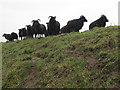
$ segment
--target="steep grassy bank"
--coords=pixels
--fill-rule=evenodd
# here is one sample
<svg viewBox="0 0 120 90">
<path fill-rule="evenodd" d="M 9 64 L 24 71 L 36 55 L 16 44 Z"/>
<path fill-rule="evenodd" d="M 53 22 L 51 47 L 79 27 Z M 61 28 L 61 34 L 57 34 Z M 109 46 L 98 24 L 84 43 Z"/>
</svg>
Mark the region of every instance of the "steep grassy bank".
<svg viewBox="0 0 120 90">
<path fill-rule="evenodd" d="M 58 36 L 49 36 L 45 38 L 28 39 L 20 41 L 10 42 L 6 43 L 3 43 L 3 87 L 6 88 L 29 88 L 33 87 L 38 88 L 117 88 L 119 87 L 120 79 L 120 75 L 118 75 L 118 70 L 119 66 L 118 65 L 119 61 L 118 56 L 118 52 L 120 52 L 118 49 L 118 31 L 120 31 L 120 29 L 116 26 L 112 27 L 100 28 L 94 28 L 93 30 L 80 33 L 75 32 L 57 35 Z"/>
</svg>

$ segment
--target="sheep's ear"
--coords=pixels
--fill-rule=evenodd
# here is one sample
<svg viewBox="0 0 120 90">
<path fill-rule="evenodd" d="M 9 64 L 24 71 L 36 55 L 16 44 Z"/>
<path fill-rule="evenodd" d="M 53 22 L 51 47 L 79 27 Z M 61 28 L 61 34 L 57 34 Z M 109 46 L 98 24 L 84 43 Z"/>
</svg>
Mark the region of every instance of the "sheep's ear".
<svg viewBox="0 0 120 90">
<path fill-rule="evenodd" d="M 54 16 L 55 18 L 57 17 L 55 16 Z"/>
</svg>

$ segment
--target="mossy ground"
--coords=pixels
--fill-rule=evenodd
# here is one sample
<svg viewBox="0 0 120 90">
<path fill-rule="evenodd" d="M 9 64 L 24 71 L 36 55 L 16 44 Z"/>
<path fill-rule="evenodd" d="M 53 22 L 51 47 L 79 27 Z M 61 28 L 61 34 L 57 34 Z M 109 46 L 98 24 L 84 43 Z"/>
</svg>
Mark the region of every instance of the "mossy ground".
<svg viewBox="0 0 120 90">
<path fill-rule="evenodd" d="M 118 32 L 120 29 L 116 26 L 109 26 L 111 27 L 101 28 L 95 28 L 91 31 L 66 33 L 54 36 L 50 36 L 43 38 L 33 38 L 35 39 L 30 38 L 25 40 L 3 43 L 2 46 L 3 46 L 2 50 L 3 58 L 2 56 L 3 68 L 3 88 L 23 88 L 27 87 L 32 88 L 30 87 L 39 88 L 119 88 L 120 79 L 120 75 L 118 73 L 119 66 L 118 52 L 120 52 L 118 48 L 119 43 L 118 40 L 119 35 Z M 32 83 L 27 83 L 30 82 Z"/>
</svg>

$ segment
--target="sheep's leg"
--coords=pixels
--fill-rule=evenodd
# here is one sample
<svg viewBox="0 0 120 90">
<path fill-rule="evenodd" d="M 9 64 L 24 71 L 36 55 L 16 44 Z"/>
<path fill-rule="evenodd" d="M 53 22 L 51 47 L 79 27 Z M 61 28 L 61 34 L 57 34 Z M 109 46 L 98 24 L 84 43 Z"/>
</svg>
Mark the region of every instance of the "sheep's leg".
<svg viewBox="0 0 120 90">
<path fill-rule="evenodd" d="M 21 39 L 22 41 L 22 36 Z"/>
<path fill-rule="evenodd" d="M 36 35 L 35 33 L 35 39 L 36 37 L 37 33 Z"/>
<path fill-rule="evenodd" d="M 31 38 L 33 38 L 33 35 L 31 35 Z"/>
</svg>

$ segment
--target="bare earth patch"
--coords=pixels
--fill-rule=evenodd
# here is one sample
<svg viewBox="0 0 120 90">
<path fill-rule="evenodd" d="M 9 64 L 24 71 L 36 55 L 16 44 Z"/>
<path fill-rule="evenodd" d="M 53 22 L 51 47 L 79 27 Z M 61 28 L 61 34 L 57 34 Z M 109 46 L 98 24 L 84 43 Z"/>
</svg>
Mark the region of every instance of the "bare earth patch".
<svg viewBox="0 0 120 90">
<path fill-rule="evenodd" d="M 36 70 L 37 70 L 35 65 L 35 61 L 36 60 L 32 59 L 32 63 L 31 70 L 30 74 L 28 75 L 28 79 L 24 85 L 23 84 L 22 88 L 34 88 L 33 85 L 35 80 Z"/>
</svg>

